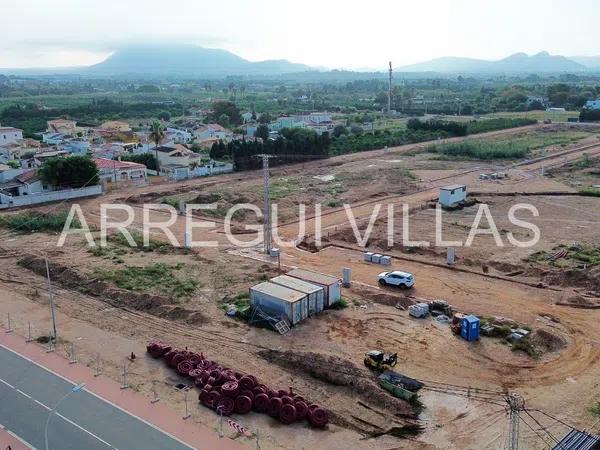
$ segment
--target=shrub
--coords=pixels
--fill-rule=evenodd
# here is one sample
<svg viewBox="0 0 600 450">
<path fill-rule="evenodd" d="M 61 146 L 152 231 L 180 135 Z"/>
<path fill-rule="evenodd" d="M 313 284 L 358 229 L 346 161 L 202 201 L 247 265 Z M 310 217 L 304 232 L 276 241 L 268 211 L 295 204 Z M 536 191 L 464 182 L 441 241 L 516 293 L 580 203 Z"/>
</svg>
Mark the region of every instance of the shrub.
<svg viewBox="0 0 600 450">
<path fill-rule="evenodd" d="M 174 265 L 170 265 L 162 263 L 156 263 L 143 267 L 129 266 L 119 269 L 95 269 L 95 275 L 99 278 L 113 283 L 120 288 L 133 291 L 159 291 L 163 293 L 177 298 L 189 296 L 197 289 L 199 283 L 191 279 L 180 280 L 175 276 L 174 272 L 182 268 L 182 264 Z"/>
<path fill-rule="evenodd" d="M 525 157 L 529 153 L 529 148 L 525 145 L 521 145 L 511 142 L 471 141 L 473 142 L 464 141 L 464 142 L 435 145 L 431 145 L 426 150 L 431 153 L 437 153 L 450 159 L 479 159 L 483 160 L 504 159 L 516 159 Z"/>
<path fill-rule="evenodd" d="M 338 310 L 344 309 L 348 306 L 348 302 L 346 299 L 342 298 L 337 302 L 329 306 L 329 309 Z"/>
<path fill-rule="evenodd" d="M 584 188 L 580 190 L 579 191 L 580 195 L 587 196 L 600 197 L 600 189 L 592 187 L 587 187 L 589 188 Z"/>
<path fill-rule="evenodd" d="M 470 122 L 467 125 L 467 134 L 474 134 L 505 129 L 530 125 L 537 123 L 537 120 L 524 118 L 497 118 Z"/>
<path fill-rule="evenodd" d="M 36 212 L 29 212 L 0 217 L 0 225 L 4 226 L 12 230 L 22 232 L 58 232 L 63 230 L 68 214 L 67 212 L 45 214 Z M 70 228 L 79 228 L 81 223 L 74 217 Z"/>
</svg>

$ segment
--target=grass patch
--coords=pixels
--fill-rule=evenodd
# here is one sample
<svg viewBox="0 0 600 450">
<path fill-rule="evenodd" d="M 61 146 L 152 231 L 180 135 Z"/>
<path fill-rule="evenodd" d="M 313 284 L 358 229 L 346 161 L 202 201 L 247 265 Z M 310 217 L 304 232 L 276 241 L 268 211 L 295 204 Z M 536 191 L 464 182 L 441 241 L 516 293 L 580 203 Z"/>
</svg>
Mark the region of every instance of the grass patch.
<svg viewBox="0 0 600 450">
<path fill-rule="evenodd" d="M 426 151 L 430 153 L 435 153 L 439 156 L 435 159 L 448 160 L 467 160 L 471 159 L 478 160 L 512 159 L 520 159 L 526 157 L 531 151 L 557 145 L 565 146 L 572 143 L 589 136 L 589 133 L 561 132 L 556 133 L 538 134 L 530 136 L 525 136 L 511 139 L 497 140 L 475 140 L 443 144 L 434 144 L 427 147 Z"/>
<path fill-rule="evenodd" d="M 155 263 L 144 267 L 128 266 L 118 269 L 95 269 L 94 274 L 100 279 L 114 283 L 117 287 L 132 291 L 146 291 L 159 292 L 176 298 L 187 297 L 193 294 L 200 285 L 197 281 L 190 279 L 181 280 L 175 276 L 175 272 L 182 268 L 184 264 L 171 265 L 160 263 Z"/>
<path fill-rule="evenodd" d="M 237 309 L 236 318 L 246 321 L 250 320 L 252 313 L 252 308 L 250 304 L 250 296 L 249 292 L 246 291 L 239 293 L 233 298 L 227 297 L 224 298 L 220 306 L 225 312 L 230 305 L 234 305 Z"/>
<path fill-rule="evenodd" d="M 600 189 L 592 187 L 587 187 L 589 188 L 584 188 L 580 190 L 579 191 L 580 195 L 587 196 L 596 197 L 600 197 Z"/>
<path fill-rule="evenodd" d="M 439 155 L 438 159 L 477 159 L 482 160 L 505 159 L 518 159 L 523 158 L 529 153 L 529 148 L 510 142 L 465 141 L 463 142 L 427 146 L 427 152 L 432 153 L 436 153 Z"/>
<path fill-rule="evenodd" d="M 514 342 L 512 345 L 512 351 L 521 351 L 533 358 L 539 357 L 539 354 L 534 347 L 529 341 L 527 337 L 526 337 Z"/>
<path fill-rule="evenodd" d="M 347 300 L 345 298 L 341 298 L 338 302 L 334 303 L 328 307 L 328 309 L 337 310 L 341 310 L 347 308 L 349 304 Z"/>
<path fill-rule="evenodd" d="M 0 225 L 15 231 L 22 232 L 58 232 L 63 230 L 65 222 L 68 216 L 67 212 L 43 214 L 38 212 L 28 212 L 0 217 Z M 75 216 L 71 224 L 71 228 L 80 228 L 81 225 Z"/>
<path fill-rule="evenodd" d="M 148 246 L 144 245 L 143 234 L 132 230 L 130 234 L 136 246 L 132 247 L 128 241 L 122 233 L 115 234 L 108 237 L 108 242 L 113 243 L 119 246 L 128 248 L 132 251 L 153 252 L 166 253 L 171 245 L 167 242 L 161 241 L 150 237 L 148 241 Z"/>
<path fill-rule="evenodd" d="M 532 118 L 492 118 L 494 119 L 489 119 L 470 122 L 467 125 L 467 134 L 474 134 L 505 129 L 530 125 L 537 123 L 537 120 Z"/>
<path fill-rule="evenodd" d="M 600 402 L 596 402 L 594 405 L 590 406 L 588 410 L 589 410 L 590 414 L 591 414 L 597 417 L 600 417 Z"/>
</svg>

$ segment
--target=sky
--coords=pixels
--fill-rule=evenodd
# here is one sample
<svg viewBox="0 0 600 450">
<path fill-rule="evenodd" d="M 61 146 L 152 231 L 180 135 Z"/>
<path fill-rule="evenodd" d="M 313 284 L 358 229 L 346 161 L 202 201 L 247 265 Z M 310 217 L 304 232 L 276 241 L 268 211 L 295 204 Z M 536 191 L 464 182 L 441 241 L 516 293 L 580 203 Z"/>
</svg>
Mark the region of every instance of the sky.
<svg viewBox="0 0 600 450">
<path fill-rule="evenodd" d="M 102 61 L 118 48 L 131 44 L 162 42 L 194 44 L 206 47 L 226 49 L 249 60 L 283 59 L 324 68 L 373 69 L 384 70 L 389 60 L 397 67 L 443 56 L 457 56 L 487 59 L 499 59 L 517 52 L 532 54 L 542 51 L 568 56 L 581 55 L 600 55 L 600 29 L 597 25 L 600 9 L 598 0 L 332 0 L 45 0 L 0 0 L 0 68 L 54 67 L 89 65 Z"/>
</svg>

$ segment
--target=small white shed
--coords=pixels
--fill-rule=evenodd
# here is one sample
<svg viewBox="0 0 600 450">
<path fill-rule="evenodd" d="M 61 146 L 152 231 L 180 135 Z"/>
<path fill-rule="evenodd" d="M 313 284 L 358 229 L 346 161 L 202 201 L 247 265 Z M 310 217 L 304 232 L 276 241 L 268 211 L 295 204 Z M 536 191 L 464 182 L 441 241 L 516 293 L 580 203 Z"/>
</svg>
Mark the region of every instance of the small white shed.
<svg viewBox="0 0 600 450">
<path fill-rule="evenodd" d="M 450 186 L 440 187 L 439 196 L 439 203 L 444 207 L 451 207 L 455 206 L 459 203 L 466 200 L 467 192 L 466 185 L 455 184 Z"/>
</svg>

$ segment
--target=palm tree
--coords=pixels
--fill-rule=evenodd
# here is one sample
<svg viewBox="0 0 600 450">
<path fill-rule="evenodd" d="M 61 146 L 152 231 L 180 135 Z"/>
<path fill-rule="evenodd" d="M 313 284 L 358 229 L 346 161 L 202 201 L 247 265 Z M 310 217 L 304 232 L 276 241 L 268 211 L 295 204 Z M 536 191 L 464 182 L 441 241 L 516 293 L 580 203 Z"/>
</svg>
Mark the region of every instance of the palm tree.
<svg viewBox="0 0 600 450">
<path fill-rule="evenodd" d="M 151 126 L 150 130 L 149 139 L 155 143 L 155 163 L 156 167 L 157 175 L 159 174 L 159 170 L 158 147 L 160 143 L 161 143 L 165 136 L 164 129 L 163 125 L 159 122 L 155 121 Z"/>
</svg>

